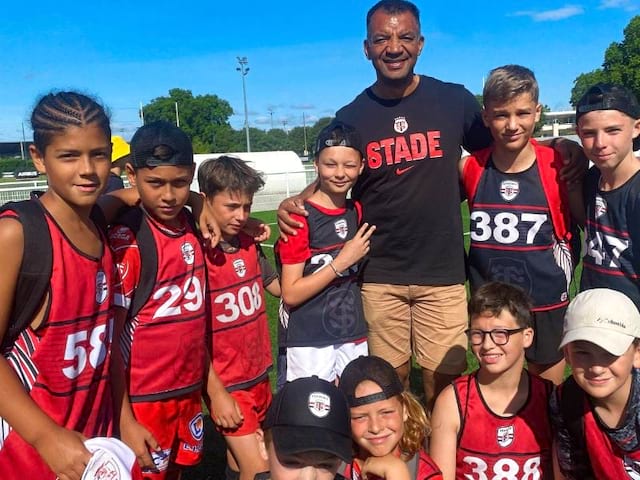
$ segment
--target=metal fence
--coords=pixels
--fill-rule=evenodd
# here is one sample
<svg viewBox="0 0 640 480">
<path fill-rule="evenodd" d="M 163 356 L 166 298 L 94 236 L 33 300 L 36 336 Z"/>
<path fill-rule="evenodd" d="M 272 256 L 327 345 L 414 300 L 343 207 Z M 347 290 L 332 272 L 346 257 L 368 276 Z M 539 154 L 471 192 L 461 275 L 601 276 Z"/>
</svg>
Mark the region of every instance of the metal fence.
<svg viewBox="0 0 640 480">
<path fill-rule="evenodd" d="M 265 173 L 263 177 L 265 181 L 265 188 L 255 195 L 252 210 L 257 212 L 273 210 L 277 208 L 280 202 L 285 198 L 298 193 L 317 177 L 313 168 L 308 168 L 301 171 L 291 172 Z M 0 183 L 0 205 L 10 201 L 16 201 L 28 199 L 31 191 L 38 190 L 47 190 L 47 180 L 27 180 L 23 181 Z"/>
</svg>

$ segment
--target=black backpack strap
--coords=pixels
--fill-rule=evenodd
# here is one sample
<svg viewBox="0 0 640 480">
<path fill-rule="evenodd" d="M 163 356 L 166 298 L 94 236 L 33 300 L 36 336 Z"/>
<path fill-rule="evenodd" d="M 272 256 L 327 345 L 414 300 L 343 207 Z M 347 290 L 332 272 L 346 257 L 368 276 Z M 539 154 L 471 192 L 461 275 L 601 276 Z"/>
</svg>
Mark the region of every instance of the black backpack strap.
<svg viewBox="0 0 640 480">
<path fill-rule="evenodd" d="M 585 396 L 584 392 L 577 384 L 571 375 L 564 383 L 561 388 L 560 409 L 564 423 L 570 438 L 571 444 L 571 456 L 570 461 L 573 468 L 572 473 L 574 478 L 578 478 L 582 480 L 595 480 L 594 474 L 592 470 L 586 444 L 584 426 L 584 408 Z"/>
<path fill-rule="evenodd" d="M 138 207 L 130 210 L 118 219 L 117 223 L 128 227 L 134 234 L 139 247 L 141 268 L 139 282 L 132 299 L 129 311 L 128 317 L 133 318 L 146 303 L 151 294 L 156 281 L 157 271 L 157 250 L 152 231 L 146 219 L 143 211 Z"/>
<path fill-rule="evenodd" d="M 12 345 L 23 330 L 29 326 L 41 306 L 49 289 L 52 270 L 53 256 L 53 251 L 49 229 L 42 206 L 36 199 L 18 202 L 10 202 L 2 206 L 0 213 L 8 210 L 16 212 L 23 229 L 24 244 L 22 261 L 16 285 L 13 305 L 10 316 L 8 329 L 4 336 L 1 347 L 4 350 Z"/>
</svg>

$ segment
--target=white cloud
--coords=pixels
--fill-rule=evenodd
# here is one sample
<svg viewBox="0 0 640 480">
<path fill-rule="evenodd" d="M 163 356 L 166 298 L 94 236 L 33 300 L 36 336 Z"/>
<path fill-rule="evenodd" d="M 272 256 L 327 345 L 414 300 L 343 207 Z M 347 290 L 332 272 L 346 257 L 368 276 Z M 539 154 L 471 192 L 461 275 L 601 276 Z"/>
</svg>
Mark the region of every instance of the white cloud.
<svg viewBox="0 0 640 480">
<path fill-rule="evenodd" d="M 566 5 L 564 7 L 552 10 L 538 11 L 522 11 L 516 12 L 511 16 L 527 16 L 536 22 L 549 21 L 557 21 L 579 15 L 584 14 L 584 7 L 577 5 Z M 620 1 L 625 1 L 623 0 L 602 0 L 611 2 Z"/>
<path fill-rule="evenodd" d="M 601 0 L 599 7 L 601 9 L 613 9 L 617 8 L 622 9 L 626 11 L 632 11 L 637 9 L 638 5 L 634 1 L 630 0 Z"/>
</svg>

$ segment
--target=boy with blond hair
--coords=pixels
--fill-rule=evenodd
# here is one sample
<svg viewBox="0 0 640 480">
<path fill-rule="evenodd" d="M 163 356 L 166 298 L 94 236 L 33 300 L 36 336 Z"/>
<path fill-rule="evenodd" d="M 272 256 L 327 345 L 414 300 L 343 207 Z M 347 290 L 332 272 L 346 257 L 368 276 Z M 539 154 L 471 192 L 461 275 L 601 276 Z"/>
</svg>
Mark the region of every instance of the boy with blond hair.
<svg viewBox="0 0 640 480">
<path fill-rule="evenodd" d="M 566 184 L 561 178 L 562 158 L 551 148 L 540 145 L 532 139 L 536 123 L 540 119 L 541 107 L 538 101 L 538 84 L 532 71 L 519 65 L 506 65 L 492 70 L 483 90 L 483 119 L 494 139 L 493 146 L 473 153 L 460 161 L 460 178 L 469 203 L 470 223 L 469 275 L 472 291 L 488 281 L 501 281 L 519 286 L 533 299 L 533 325 L 536 335 L 526 354 L 529 370 L 557 383 L 562 381 L 564 362 L 558 347 L 562 331 L 562 319 L 569 300 L 568 291 L 573 272 L 573 263 L 570 249 L 571 229 L 570 203 Z M 574 195 L 576 204 L 580 204 L 579 191 Z"/>
</svg>

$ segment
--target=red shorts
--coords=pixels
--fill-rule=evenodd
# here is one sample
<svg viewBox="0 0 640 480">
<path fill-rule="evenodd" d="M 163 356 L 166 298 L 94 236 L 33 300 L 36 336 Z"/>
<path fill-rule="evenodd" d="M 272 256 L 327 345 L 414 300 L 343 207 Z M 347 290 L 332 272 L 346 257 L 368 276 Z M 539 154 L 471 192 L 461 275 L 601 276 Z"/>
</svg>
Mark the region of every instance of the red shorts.
<svg viewBox="0 0 640 480">
<path fill-rule="evenodd" d="M 238 404 L 244 417 L 243 423 L 238 427 L 234 429 L 226 429 L 221 427 L 217 427 L 223 436 L 243 436 L 255 433 L 260 426 L 265 417 L 268 408 L 272 399 L 271 387 L 268 379 L 265 380 L 244 390 L 236 390 L 229 393 Z"/>
<path fill-rule="evenodd" d="M 147 428 L 159 443 L 161 450 L 157 452 L 151 452 L 158 471 L 144 471 L 144 479 L 163 480 L 166 476 L 170 464 L 186 465 L 193 465 L 199 463 L 202 455 L 204 428 L 200 391 L 195 391 L 178 397 L 159 401 L 132 403 L 133 412 L 138 422 Z"/>
</svg>

